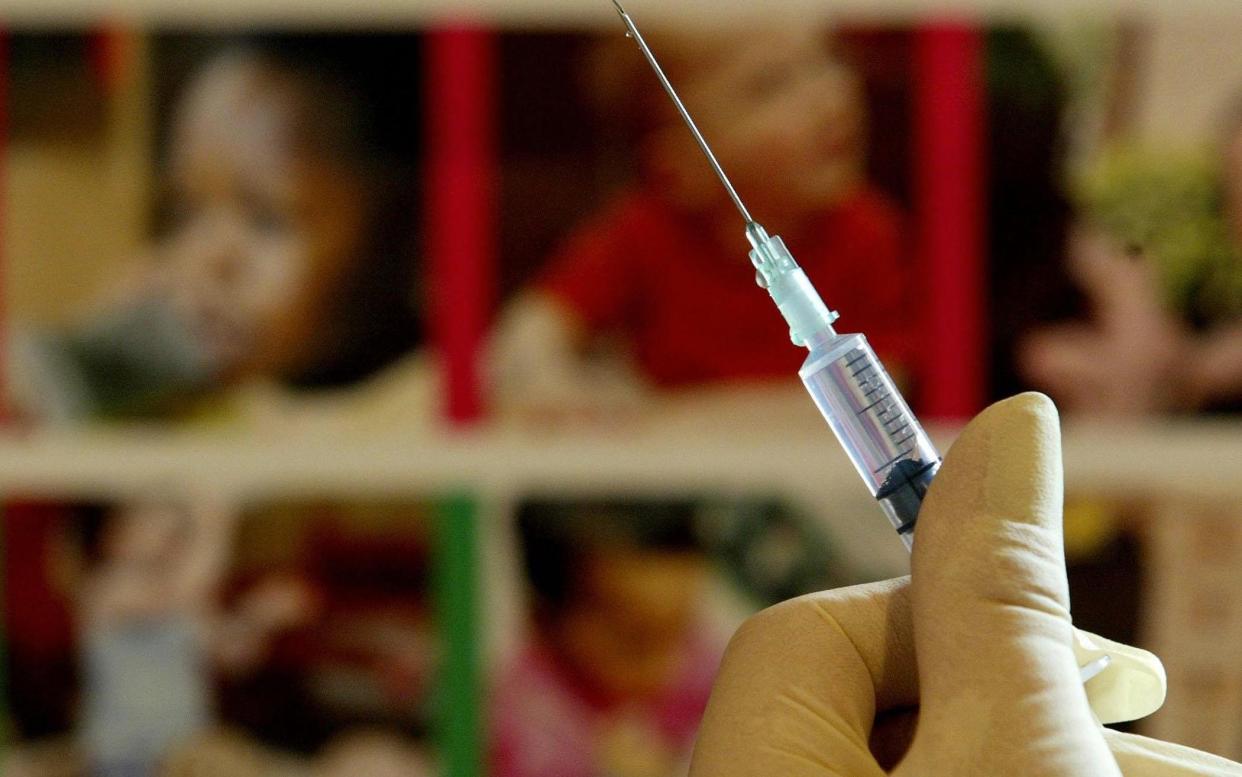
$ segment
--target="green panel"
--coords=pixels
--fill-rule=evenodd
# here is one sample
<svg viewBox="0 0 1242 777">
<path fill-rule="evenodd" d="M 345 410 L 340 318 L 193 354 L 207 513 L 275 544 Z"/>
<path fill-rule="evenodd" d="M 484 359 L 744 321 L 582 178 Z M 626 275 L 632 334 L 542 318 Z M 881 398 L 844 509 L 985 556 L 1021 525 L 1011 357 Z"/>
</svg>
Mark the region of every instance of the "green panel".
<svg viewBox="0 0 1242 777">
<path fill-rule="evenodd" d="M 446 777 L 481 777 L 484 772 L 484 741 L 481 710 L 482 690 L 480 659 L 480 608 L 478 585 L 478 502 L 466 493 L 452 495 L 440 503 L 437 515 L 435 562 L 435 594 L 439 626 L 444 646 L 442 663 L 441 698 L 438 706 L 439 744 L 443 767 L 440 773 Z"/>
</svg>

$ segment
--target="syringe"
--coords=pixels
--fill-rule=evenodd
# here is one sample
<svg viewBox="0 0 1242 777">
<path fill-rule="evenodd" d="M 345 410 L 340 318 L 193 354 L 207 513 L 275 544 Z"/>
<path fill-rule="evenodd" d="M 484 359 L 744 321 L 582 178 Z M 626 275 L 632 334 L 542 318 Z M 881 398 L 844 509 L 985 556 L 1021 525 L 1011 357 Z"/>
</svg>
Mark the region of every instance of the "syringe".
<svg viewBox="0 0 1242 777">
<path fill-rule="evenodd" d="M 798 374 L 865 483 L 907 547 L 912 550 L 916 523 L 924 496 L 941 465 L 941 457 L 862 333 L 840 335 L 832 328 L 839 315 L 826 306 L 779 236 L 771 236 L 751 215 L 633 21 L 618 0 L 613 0 L 630 36 L 635 40 L 745 221 L 745 234 L 753 249 L 748 253 L 755 267 L 757 284 L 767 290 L 789 325 L 792 342 L 811 351 Z M 1079 653 L 1081 679 L 1084 683 L 1104 671 L 1111 663 L 1111 657 Z"/>
<path fill-rule="evenodd" d="M 798 374 L 872 494 L 876 498 L 908 549 L 912 547 L 914 530 L 923 497 L 940 466 L 941 457 L 862 334 L 839 335 L 832 326 L 839 316 L 826 306 L 779 236 L 772 236 L 754 220 L 633 21 L 618 0 L 613 0 L 631 38 L 635 40 L 745 221 L 745 234 L 751 245 L 750 258 L 755 267 L 758 285 L 767 290 L 789 325 L 792 342 L 811 351 Z"/>
</svg>

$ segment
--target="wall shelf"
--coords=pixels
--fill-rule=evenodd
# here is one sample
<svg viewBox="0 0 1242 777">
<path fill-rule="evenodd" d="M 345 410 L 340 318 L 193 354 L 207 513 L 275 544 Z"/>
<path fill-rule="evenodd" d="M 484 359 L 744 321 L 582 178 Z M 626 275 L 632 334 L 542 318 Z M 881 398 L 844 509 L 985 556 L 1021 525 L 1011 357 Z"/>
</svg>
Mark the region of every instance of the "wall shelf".
<svg viewBox="0 0 1242 777">
<path fill-rule="evenodd" d="M 8 0 L 0 10 L 0 16 L 13 26 L 72 25 L 122 21 L 145 24 L 201 27 L 269 25 L 294 26 L 422 26 L 450 20 L 475 19 L 489 24 L 518 27 L 587 27 L 616 23 L 608 0 L 473 0 L 467 3 L 450 0 L 371 0 L 366 3 L 350 3 L 339 0 L 269 0 L 260 4 L 238 0 L 216 0 L 210 3 L 190 3 L 173 0 Z M 632 10 L 648 23 L 679 20 L 736 19 L 779 13 L 808 17 L 846 16 L 889 21 L 979 15 L 997 18 L 1079 17 L 1094 14 L 1125 14 L 1167 18 L 1228 13 L 1232 4 L 1218 0 L 1187 0 L 1176 4 L 1158 0 L 1044 0 L 957 0 L 953 2 L 929 2 L 925 0 L 838 0 L 830 5 L 814 0 L 784 0 L 775 9 L 772 4 L 734 0 L 679 0 L 676 4 L 654 0 L 631 0 Z"/>
</svg>

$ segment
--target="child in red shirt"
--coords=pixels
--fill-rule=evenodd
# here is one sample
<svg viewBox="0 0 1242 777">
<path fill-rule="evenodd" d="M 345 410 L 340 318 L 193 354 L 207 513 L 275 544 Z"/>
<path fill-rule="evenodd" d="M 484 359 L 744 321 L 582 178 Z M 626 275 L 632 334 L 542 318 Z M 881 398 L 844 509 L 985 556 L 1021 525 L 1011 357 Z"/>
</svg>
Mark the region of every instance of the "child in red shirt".
<svg viewBox="0 0 1242 777">
<path fill-rule="evenodd" d="M 494 350 L 502 401 L 523 394 L 538 403 L 554 402 L 575 389 L 588 391 L 579 368 L 588 345 L 602 336 L 614 336 L 626 347 L 644 383 L 660 388 L 677 388 L 740 380 L 791 379 L 804 355 L 790 345 L 786 326 L 766 294 L 756 287 L 747 257 L 744 224 L 631 41 L 620 42 L 627 47 L 609 53 L 609 66 L 627 62 L 628 76 L 614 78 L 601 101 L 630 108 L 629 119 L 641 140 L 633 155 L 641 174 L 639 183 L 574 234 L 537 281 L 508 311 Z M 650 37 L 653 47 L 748 206 L 771 231 L 781 234 L 831 308 L 840 308 L 845 330 L 865 332 L 886 361 L 901 371 L 909 333 L 904 286 L 892 282 L 907 276 L 903 261 L 900 218 L 895 206 L 864 181 L 864 107 L 857 77 L 831 57 L 822 30 L 770 28 L 740 36 L 721 33 Z"/>
</svg>

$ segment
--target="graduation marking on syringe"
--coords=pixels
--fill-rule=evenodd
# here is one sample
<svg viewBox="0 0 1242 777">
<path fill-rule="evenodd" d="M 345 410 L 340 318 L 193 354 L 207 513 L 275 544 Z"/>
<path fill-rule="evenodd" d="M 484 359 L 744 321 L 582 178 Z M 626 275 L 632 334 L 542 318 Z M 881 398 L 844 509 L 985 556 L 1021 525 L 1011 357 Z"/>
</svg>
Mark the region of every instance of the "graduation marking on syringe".
<svg viewBox="0 0 1242 777">
<path fill-rule="evenodd" d="M 873 408 L 887 400 L 887 396 L 881 398 L 864 408 L 856 412 L 856 415 L 860 416 L 868 412 Z M 879 414 L 881 417 L 889 411 L 887 407 L 884 412 Z"/>
</svg>

